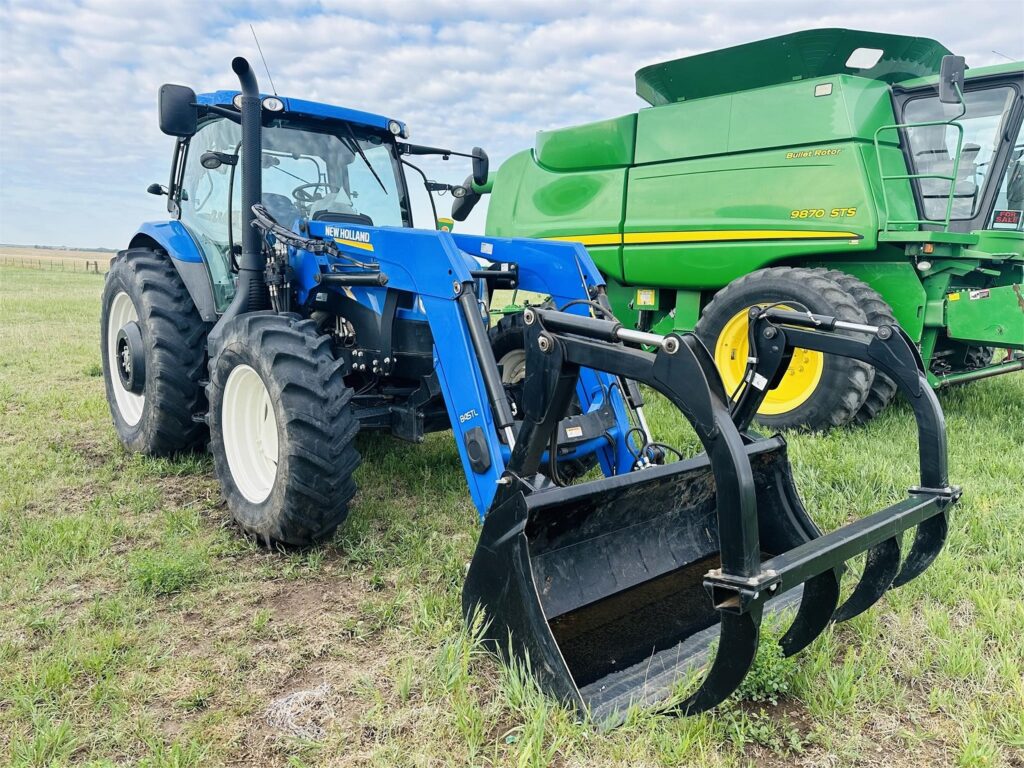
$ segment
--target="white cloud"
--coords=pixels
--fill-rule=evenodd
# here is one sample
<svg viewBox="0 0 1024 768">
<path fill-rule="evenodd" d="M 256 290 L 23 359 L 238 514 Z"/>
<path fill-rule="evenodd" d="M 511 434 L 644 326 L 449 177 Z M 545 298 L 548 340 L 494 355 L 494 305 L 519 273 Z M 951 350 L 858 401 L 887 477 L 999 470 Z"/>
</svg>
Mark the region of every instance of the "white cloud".
<svg viewBox="0 0 1024 768">
<path fill-rule="evenodd" d="M 0 242 L 122 246 L 142 219 L 162 216 L 162 201 L 144 194 L 146 184 L 166 177 L 172 143 L 156 129 L 155 94 L 161 82 L 187 82 L 199 91 L 235 87 L 228 65 L 233 55 L 246 55 L 262 70 L 248 24 L 256 28 L 281 93 L 383 113 L 409 122 L 415 141 L 456 148 L 484 145 L 495 163 L 532 143 L 535 131 L 626 113 L 644 105 L 633 94 L 633 71 L 649 63 L 811 27 L 838 26 L 935 37 L 977 66 L 1002 60 L 999 54 L 1024 59 L 1024 5 L 1018 0 L 964 3 L 951 0 L 909 0 L 899 3 L 863 0 L 847 12 L 809 2 L 731 2 L 682 4 L 675 0 L 625 0 L 606 4 L 518 0 L 468 5 L 464 0 L 402 0 L 251 3 L 246 0 L 141 2 L 134 0 L 0 0 Z M 463 163 L 425 160 L 429 173 L 447 181 L 460 181 L 469 170 Z M 482 228 L 482 210 L 465 228 Z"/>
</svg>

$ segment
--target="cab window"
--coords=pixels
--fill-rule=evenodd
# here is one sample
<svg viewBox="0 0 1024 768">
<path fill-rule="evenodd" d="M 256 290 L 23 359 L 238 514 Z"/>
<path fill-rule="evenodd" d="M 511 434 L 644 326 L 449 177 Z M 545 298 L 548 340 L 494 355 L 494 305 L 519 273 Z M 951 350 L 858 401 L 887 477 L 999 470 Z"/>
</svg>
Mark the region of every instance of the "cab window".
<svg viewBox="0 0 1024 768">
<path fill-rule="evenodd" d="M 237 231 L 238 221 L 229 223 L 228 191 L 234 181 L 238 193 L 239 169 L 226 164 L 214 169 L 203 168 L 200 157 L 209 150 L 236 156 L 241 138 L 240 125 L 225 119 L 220 119 L 203 125 L 190 140 L 186 156 L 179 203 L 181 220 L 202 249 L 210 275 L 217 307 L 221 311 L 230 301 L 234 292 L 234 285 L 229 248 L 232 233 L 236 240 L 240 239 Z M 236 226 L 233 234 L 230 230 L 231 223 Z"/>
<path fill-rule="evenodd" d="M 904 123 L 910 124 L 906 130 L 911 157 L 917 174 L 932 175 L 917 180 L 923 204 L 923 218 L 935 221 L 945 221 L 951 186 L 953 190 L 950 218 L 954 220 L 972 219 L 978 214 L 986 184 L 992 173 L 993 160 L 1016 94 L 1015 89 L 1008 87 L 993 87 L 964 93 L 966 112 L 954 121 L 961 108 L 959 104 L 942 104 L 936 96 L 915 98 L 907 102 L 904 111 Z M 963 138 L 957 163 L 957 144 L 960 134 L 953 122 L 963 126 Z M 912 125 L 912 123 L 939 122 L 935 125 Z M 954 177 L 954 181 L 942 177 Z"/>
</svg>

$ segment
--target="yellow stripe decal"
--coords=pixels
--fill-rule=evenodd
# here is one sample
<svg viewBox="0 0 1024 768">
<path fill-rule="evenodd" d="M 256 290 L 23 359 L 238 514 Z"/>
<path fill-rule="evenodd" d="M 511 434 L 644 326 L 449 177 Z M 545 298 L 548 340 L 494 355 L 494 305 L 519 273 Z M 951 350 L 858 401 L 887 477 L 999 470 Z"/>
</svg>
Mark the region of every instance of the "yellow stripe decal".
<svg viewBox="0 0 1024 768">
<path fill-rule="evenodd" d="M 547 238 L 553 240 L 577 242 L 587 246 L 664 244 L 698 242 L 716 242 L 774 240 L 824 239 L 829 240 L 860 240 L 861 236 L 855 233 L 819 230 L 692 230 L 690 231 L 638 232 L 621 234 L 607 234 L 563 236 Z"/>
<path fill-rule="evenodd" d="M 374 249 L 372 244 L 370 243 L 361 242 L 350 240 L 335 238 L 335 242 L 342 245 L 372 252 Z"/>
<path fill-rule="evenodd" d="M 584 245 L 596 246 L 607 245 L 622 245 L 622 235 L 617 233 L 611 234 L 579 235 L 552 237 L 547 239 L 559 241 L 578 242 Z"/>
</svg>

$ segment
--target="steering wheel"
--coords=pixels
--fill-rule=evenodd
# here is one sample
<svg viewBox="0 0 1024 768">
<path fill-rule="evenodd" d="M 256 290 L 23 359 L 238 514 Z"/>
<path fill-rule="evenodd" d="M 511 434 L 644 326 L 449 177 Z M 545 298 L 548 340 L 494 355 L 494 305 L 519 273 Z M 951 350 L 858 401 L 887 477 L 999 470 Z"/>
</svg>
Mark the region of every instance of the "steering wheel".
<svg viewBox="0 0 1024 768">
<path fill-rule="evenodd" d="M 297 202 L 306 204 L 310 204 L 322 199 L 329 193 L 335 193 L 341 191 L 341 186 L 330 184 L 326 182 L 314 182 L 299 185 L 293 189 L 292 195 Z M 324 189 L 324 194 L 317 196 L 314 191 L 320 189 Z M 313 194 L 306 190 L 314 190 Z"/>
</svg>

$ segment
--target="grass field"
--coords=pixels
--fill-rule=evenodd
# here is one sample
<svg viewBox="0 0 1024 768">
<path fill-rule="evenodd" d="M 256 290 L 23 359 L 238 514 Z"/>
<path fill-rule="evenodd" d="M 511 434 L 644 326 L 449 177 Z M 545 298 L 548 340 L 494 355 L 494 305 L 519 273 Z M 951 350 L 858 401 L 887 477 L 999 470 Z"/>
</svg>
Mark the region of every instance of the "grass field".
<svg viewBox="0 0 1024 768">
<path fill-rule="evenodd" d="M 98 356 L 99 276 L 0 267 L 0 651 L 0 765 L 279 766 L 784 766 L 1024 766 L 1024 375 L 1016 374 L 945 392 L 953 481 L 965 487 L 947 546 L 933 568 L 856 620 L 828 631 L 793 661 L 765 651 L 743 695 L 711 714 L 681 720 L 635 713 L 622 728 L 602 734 L 542 697 L 521 673 L 498 666 L 462 627 L 458 597 L 478 531 L 456 451 L 447 432 L 417 447 L 381 437 L 360 437 L 359 491 L 351 518 L 329 546 L 303 553 L 268 552 L 237 534 L 221 502 L 206 455 L 167 461 L 127 456 L 116 441 L 105 402 Z M 791 436 L 797 479 L 809 508 L 822 524 L 833 525 L 891 502 L 916 480 L 916 448 L 909 410 L 901 405 L 864 429 L 821 437 Z M 677 417 L 654 404 L 653 422 L 670 442 L 689 443 Z"/>
</svg>

